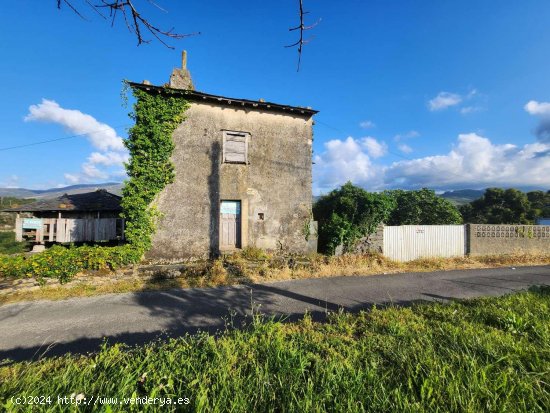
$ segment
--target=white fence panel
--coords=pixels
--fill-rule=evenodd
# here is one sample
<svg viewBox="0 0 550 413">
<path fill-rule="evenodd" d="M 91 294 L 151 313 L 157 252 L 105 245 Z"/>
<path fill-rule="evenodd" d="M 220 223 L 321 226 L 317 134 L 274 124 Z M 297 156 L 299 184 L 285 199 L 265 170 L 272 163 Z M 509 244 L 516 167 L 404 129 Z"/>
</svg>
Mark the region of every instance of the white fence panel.
<svg viewBox="0 0 550 413">
<path fill-rule="evenodd" d="M 428 258 L 461 256 L 465 256 L 465 226 L 461 225 L 406 225 L 404 226 L 385 226 L 383 240 L 383 254 L 390 259 L 397 261 L 408 261 L 420 258 Z"/>
</svg>

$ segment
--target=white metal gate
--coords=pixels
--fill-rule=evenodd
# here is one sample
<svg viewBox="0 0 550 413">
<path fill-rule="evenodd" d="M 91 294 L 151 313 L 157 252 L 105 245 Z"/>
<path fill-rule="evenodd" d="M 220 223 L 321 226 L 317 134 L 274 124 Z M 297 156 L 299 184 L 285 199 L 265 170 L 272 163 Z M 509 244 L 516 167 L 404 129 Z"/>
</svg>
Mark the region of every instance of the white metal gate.
<svg viewBox="0 0 550 413">
<path fill-rule="evenodd" d="M 395 261 L 408 261 L 420 258 L 448 257 L 465 255 L 465 226 L 461 225 L 407 225 L 403 226 L 385 226 L 383 237 L 383 255 Z"/>
</svg>

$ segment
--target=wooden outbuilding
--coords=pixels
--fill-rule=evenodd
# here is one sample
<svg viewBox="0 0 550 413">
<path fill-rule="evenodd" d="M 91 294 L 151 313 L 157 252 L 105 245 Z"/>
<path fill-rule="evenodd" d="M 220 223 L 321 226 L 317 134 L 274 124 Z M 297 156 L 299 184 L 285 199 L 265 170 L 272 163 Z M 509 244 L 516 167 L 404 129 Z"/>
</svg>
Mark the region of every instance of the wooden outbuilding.
<svg viewBox="0 0 550 413">
<path fill-rule="evenodd" d="M 122 211 L 121 204 L 121 197 L 101 189 L 93 192 L 69 195 L 65 194 L 59 197 L 51 199 L 46 199 L 4 210 L 4 211 L 17 213 L 15 226 L 16 240 L 40 243 L 101 242 L 105 241 L 122 240 L 124 235 L 124 221 L 120 216 Z"/>
</svg>

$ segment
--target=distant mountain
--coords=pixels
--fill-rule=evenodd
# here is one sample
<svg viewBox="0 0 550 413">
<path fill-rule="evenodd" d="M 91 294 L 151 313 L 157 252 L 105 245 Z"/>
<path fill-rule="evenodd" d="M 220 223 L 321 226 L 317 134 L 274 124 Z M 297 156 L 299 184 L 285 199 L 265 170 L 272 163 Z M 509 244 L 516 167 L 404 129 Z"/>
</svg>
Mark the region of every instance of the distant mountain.
<svg viewBox="0 0 550 413">
<path fill-rule="evenodd" d="M 443 198 L 447 199 L 457 206 L 469 203 L 473 201 L 482 197 L 486 190 L 461 189 L 463 190 L 459 190 L 447 191 L 440 195 Z"/>
<path fill-rule="evenodd" d="M 468 189 L 464 189 L 462 190 L 457 190 L 445 192 L 439 196 L 447 199 L 453 203 L 458 206 L 471 202 L 482 197 L 485 193 L 485 189 L 478 190 Z M 549 190 L 541 187 L 523 186 L 519 186 L 514 188 L 526 193 L 533 191 L 545 191 Z"/>
<path fill-rule="evenodd" d="M 42 190 L 37 190 L 21 188 L 0 188 L 0 196 L 6 196 L 20 198 L 26 198 L 43 199 L 54 198 L 66 194 L 75 194 L 89 192 L 99 189 L 104 189 L 114 194 L 121 195 L 123 183 L 112 183 L 94 184 L 86 184 L 74 185 L 58 188 L 53 188 Z"/>
<path fill-rule="evenodd" d="M 21 188 L 0 188 L 0 196 L 23 198 L 45 199 L 54 198 L 66 194 L 75 194 L 89 192 L 99 189 L 104 189 L 116 195 L 121 195 L 123 183 L 109 182 L 111 183 L 93 184 L 86 184 L 74 185 L 58 188 L 53 188 L 41 190 L 37 190 Z M 440 196 L 449 200 L 456 205 L 463 205 L 481 197 L 484 193 L 485 189 L 476 190 L 472 189 L 461 189 L 443 192 Z M 542 189 L 538 188 L 524 187 L 519 189 L 525 192 Z M 322 197 L 313 195 L 312 200 L 314 203 Z"/>
</svg>

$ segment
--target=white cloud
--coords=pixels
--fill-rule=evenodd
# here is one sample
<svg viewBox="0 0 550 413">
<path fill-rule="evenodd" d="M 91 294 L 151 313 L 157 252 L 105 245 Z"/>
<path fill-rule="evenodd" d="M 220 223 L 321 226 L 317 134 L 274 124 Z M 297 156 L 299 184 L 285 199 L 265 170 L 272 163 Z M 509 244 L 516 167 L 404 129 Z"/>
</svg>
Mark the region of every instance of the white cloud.
<svg viewBox="0 0 550 413">
<path fill-rule="evenodd" d="M 550 103 L 546 102 L 539 102 L 532 100 L 523 107 L 527 112 L 532 115 L 539 116 L 540 120 L 538 125 L 534 132 L 540 142 L 546 143 L 550 144 Z"/>
<path fill-rule="evenodd" d="M 398 142 L 402 140 L 408 139 L 415 138 L 420 136 L 420 133 L 414 130 L 411 130 L 406 133 L 402 134 L 398 134 L 393 137 L 394 141 Z"/>
<path fill-rule="evenodd" d="M 413 152 L 413 150 L 409 145 L 405 144 L 399 144 L 398 147 L 399 150 L 404 153 L 408 153 L 406 154 Z"/>
<path fill-rule="evenodd" d="M 81 180 L 80 176 L 78 175 L 67 173 L 66 174 L 65 172 L 64 177 L 68 184 L 73 185 L 79 183 Z M 61 184 L 57 185 L 60 187 L 64 186 L 66 185 Z"/>
<path fill-rule="evenodd" d="M 440 111 L 459 104 L 462 102 L 463 98 L 458 94 L 447 92 L 440 92 L 435 98 L 431 99 L 428 103 L 428 107 L 430 111 Z"/>
<path fill-rule="evenodd" d="M 361 142 L 351 137 L 344 140 L 333 140 L 329 141 L 324 144 L 325 151 L 321 155 L 317 155 L 314 159 L 315 164 L 314 169 L 315 180 L 314 185 L 314 192 L 319 193 L 328 191 L 350 180 L 353 182 L 372 182 L 378 174 L 369 157 L 363 150 L 365 149 Z"/>
<path fill-rule="evenodd" d="M 82 171 L 78 173 L 67 173 L 63 176 L 67 182 L 73 184 L 84 182 L 94 182 L 100 180 L 106 180 L 113 177 L 120 177 L 120 171 L 124 162 L 128 161 L 128 153 L 123 143 L 123 139 L 117 134 L 114 128 L 97 120 L 93 116 L 74 109 L 65 109 L 53 100 L 43 99 L 40 104 L 29 106 L 29 112 L 23 120 L 53 123 L 61 125 L 69 132 L 78 135 L 85 135 L 92 146 L 98 150 L 90 154 L 87 159 L 82 165 Z"/>
<path fill-rule="evenodd" d="M 14 174 L 10 176 L 5 180 L 0 182 L 0 187 L 9 188 L 17 188 L 19 185 L 20 177 Z"/>
<path fill-rule="evenodd" d="M 387 152 L 388 148 L 386 142 L 380 142 L 372 137 L 366 137 L 361 139 L 361 143 L 363 147 L 367 150 L 368 155 L 369 155 L 373 158 L 378 158 L 384 156 Z"/>
<path fill-rule="evenodd" d="M 93 152 L 88 158 L 88 163 L 99 165 L 110 166 L 117 165 L 121 165 L 129 160 L 129 156 L 127 152 L 116 152 L 110 151 L 105 153 Z"/>
<path fill-rule="evenodd" d="M 550 144 L 538 142 L 524 145 L 520 147 L 512 144 L 493 144 L 489 139 L 474 133 L 459 135 L 453 149 L 446 154 L 430 156 L 409 160 L 395 162 L 388 166 L 375 164 L 360 141 L 349 137 L 345 141 L 335 140 L 325 143 L 325 151 L 316 157 L 314 193 L 326 192 L 350 180 L 354 183 L 370 190 L 377 190 L 389 188 L 413 188 L 428 187 L 436 189 L 452 189 L 470 187 L 507 186 L 527 186 L 550 187 Z"/>
<path fill-rule="evenodd" d="M 534 115 L 550 116 L 550 103 L 548 102 L 539 102 L 532 100 L 531 99 L 524 107 L 524 108 L 529 114 Z"/>
<path fill-rule="evenodd" d="M 481 111 L 485 109 L 484 106 L 485 106 L 487 97 L 484 95 L 479 93 L 477 89 L 471 89 L 467 94 L 461 94 L 442 91 L 434 98 L 428 101 L 428 109 L 433 112 L 436 111 L 442 111 L 452 107 L 460 107 L 459 111 L 462 115 L 466 115 Z M 467 107 L 466 102 L 471 102 Z"/>
<path fill-rule="evenodd" d="M 93 116 L 83 113 L 79 110 L 67 109 L 62 108 L 58 103 L 52 100 L 42 99 L 41 103 L 37 105 L 31 105 L 29 108 L 29 114 L 23 119 L 26 121 L 39 121 L 49 123 L 56 123 L 63 126 L 72 133 L 82 135 L 86 135 L 94 147 L 102 151 L 111 150 L 123 151 L 124 147 L 122 138 L 118 136 L 113 128 L 106 124 L 97 121 Z"/>
<path fill-rule="evenodd" d="M 365 129 L 374 128 L 376 126 L 375 123 L 369 120 L 365 120 L 360 123 L 360 127 Z"/>
<path fill-rule="evenodd" d="M 104 171 L 98 169 L 97 166 L 91 163 L 85 163 L 82 165 L 83 177 L 87 180 L 104 180 L 108 178 L 109 174 Z"/>
<path fill-rule="evenodd" d="M 461 108 L 460 111 L 461 114 L 465 115 L 482 111 L 484 109 L 480 106 L 468 106 Z"/>
<path fill-rule="evenodd" d="M 550 149 L 550 145 L 538 143 L 529 144 L 519 147 L 511 144 L 495 145 L 488 139 L 473 133 L 459 135 L 457 145 L 446 155 L 430 156 L 409 161 L 402 161 L 394 163 L 385 170 L 384 182 L 386 186 L 397 186 L 407 188 L 415 188 L 425 186 L 436 188 L 459 188 L 474 184 L 479 187 L 494 186 L 510 186 L 519 185 L 523 186 L 536 185 L 550 186 L 550 156 L 538 156 Z"/>
</svg>

